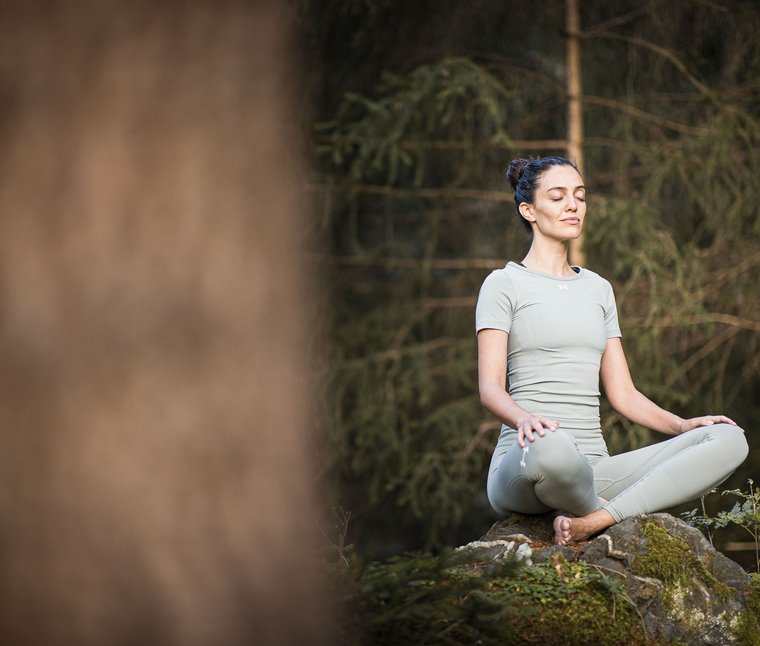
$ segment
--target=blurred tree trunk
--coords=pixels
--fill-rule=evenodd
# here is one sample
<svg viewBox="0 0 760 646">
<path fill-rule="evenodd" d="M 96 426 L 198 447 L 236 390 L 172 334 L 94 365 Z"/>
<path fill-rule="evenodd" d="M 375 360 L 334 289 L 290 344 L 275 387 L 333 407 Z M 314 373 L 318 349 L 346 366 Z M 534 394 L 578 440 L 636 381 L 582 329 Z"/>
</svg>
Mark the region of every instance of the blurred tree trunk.
<svg viewBox="0 0 760 646">
<path fill-rule="evenodd" d="M 306 445 L 307 395 L 301 376 L 309 363 L 304 348 L 310 309 L 297 249 L 304 207 L 287 180 L 300 170 L 291 163 L 294 134 L 284 127 L 290 104 L 283 80 L 292 76 L 289 33 L 279 2 L 0 2 L 0 85 L 2 89 L 0 187 L 0 641 L 9 644 L 326 644 L 325 608 L 312 549 L 318 500 Z"/>
<path fill-rule="evenodd" d="M 580 10 L 578 0 L 567 0 L 566 11 L 567 55 L 568 138 L 567 153 L 569 159 L 574 160 L 582 174 L 583 172 L 583 136 L 582 103 L 581 67 L 580 54 Z M 571 241 L 569 253 L 571 263 L 583 266 L 585 263 L 585 254 L 583 248 L 583 239 L 582 235 L 575 240 Z"/>
</svg>

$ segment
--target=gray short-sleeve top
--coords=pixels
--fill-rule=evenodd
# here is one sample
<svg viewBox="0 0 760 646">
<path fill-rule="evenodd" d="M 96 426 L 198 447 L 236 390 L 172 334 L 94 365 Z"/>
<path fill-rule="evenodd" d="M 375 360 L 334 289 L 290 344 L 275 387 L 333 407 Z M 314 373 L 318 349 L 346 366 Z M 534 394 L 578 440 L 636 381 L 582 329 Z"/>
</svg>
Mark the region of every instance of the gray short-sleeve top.
<svg viewBox="0 0 760 646">
<path fill-rule="evenodd" d="M 476 309 L 476 331 L 489 328 L 501 330 L 509 334 L 507 363 L 510 396 L 523 408 L 531 413 L 558 420 L 562 429 L 571 432 L 576 438 L 582 451 L 587 454 L 607 453 L 600 429 L 599 402 L 599 378 L 600 362 L 608 338 L 621 336 L 613 291 L 609 282 L 590 270 L 582 268 L 571 276 L 559 277 L 532 270 L 511 261 L 504 268 L 492 272 L 485 280 L 481 288 Z"/>
</svg>

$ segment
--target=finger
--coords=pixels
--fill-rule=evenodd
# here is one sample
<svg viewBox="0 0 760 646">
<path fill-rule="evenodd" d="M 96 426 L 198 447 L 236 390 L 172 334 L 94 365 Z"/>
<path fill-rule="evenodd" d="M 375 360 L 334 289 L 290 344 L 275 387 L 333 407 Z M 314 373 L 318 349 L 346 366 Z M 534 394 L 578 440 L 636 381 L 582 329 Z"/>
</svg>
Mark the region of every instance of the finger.
<svg viewBox="0 0 760 646">
<path fill-rule="evenodd" d="M 523 449 L 525 448 L 524 431 L 522 427 L 523 426 L 521 426 L 518 431 L 518 435 L 517 440 L 519 446 Z"/>
<path fill-rule="evenodd" d="M 714 417 L 718 422 L 731 424 L 736 426 L 737 425 L 735 421 L 734 421 L 728 417 L 723 415 L 717 415 L 719 416 L 714 416 Z"/>
<path fill-rule="evenodd" d="M 545 434 L 543 423 L 539 418 L 534 418 L 531 423 L 533 430 L 542 438 Z"/>
<path fill-rule="evenodd" d="M 533 429 L 530 424 L 531 423 L 526 423 L 525 431 L 524 432 L 525 436 L 530 443 L 534 442 L 535 438 L 533 434 Z"/>
<path fill-rule="evenodd" d="M 547 430 L 552 431 L 556 430 L 557 426 L 557 422 L 552 420 L 548 420 L 542 417 L 535 418 L 539 421 L 542 426 L 542 430 L 545 431 Z"/>
</svg>

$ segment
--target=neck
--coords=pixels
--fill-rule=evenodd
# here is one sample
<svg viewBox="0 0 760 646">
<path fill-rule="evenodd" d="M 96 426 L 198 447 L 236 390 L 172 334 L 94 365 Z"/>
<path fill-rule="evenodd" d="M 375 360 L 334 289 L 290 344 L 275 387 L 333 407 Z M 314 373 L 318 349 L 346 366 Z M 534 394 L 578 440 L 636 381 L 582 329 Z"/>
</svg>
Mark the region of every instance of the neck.
<svg viewBox="0 0 760 646">
<path fill-rule="evenodd" d="M 557 276 L 568 276 L 574 274 L 570 266 L 567 259 L 568 253 L 568 243 L 565 241 L 548 241 L 539 239 L 534 237 L 534 239 L 530 249 L 523 260 L 523 264 L 530 269 Z"/>
</svg>

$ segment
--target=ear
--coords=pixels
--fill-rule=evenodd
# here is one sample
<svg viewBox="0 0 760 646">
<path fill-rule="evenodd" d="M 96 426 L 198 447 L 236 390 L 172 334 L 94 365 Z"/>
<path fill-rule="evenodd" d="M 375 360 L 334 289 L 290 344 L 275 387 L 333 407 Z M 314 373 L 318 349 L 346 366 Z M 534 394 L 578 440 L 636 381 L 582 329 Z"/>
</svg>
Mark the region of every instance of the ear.
<svg viewBox="0 0 760 646">
<path fill-rule="evenodd" d="M 533 206 L 525 202 L 522 202 L 518 207 L 520 213 L 524 219 L 530 222 L 535 222 L 536 218 L 533 212 Z"/>
</svg>

